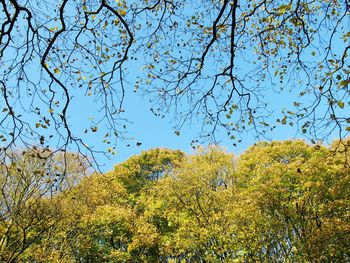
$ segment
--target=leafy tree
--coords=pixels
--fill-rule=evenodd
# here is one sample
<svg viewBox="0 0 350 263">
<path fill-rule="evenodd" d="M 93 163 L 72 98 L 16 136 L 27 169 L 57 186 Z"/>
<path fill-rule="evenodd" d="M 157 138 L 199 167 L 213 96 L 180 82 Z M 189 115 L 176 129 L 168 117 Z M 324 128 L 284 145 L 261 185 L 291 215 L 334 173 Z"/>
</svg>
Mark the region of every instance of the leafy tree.
<svg viewBox="0 0 350 263">
<path fill-rule="evenodd" d="M 119 165 L 115 166 L 115 171 L 114 169 L 113 175 L 117 177 L 123 185 L 128 192 L 132 194 L 139 194 L 141 189 L 147 188 L 151 184 L 155 182 L 174 169 L 180 166 L 184 158 L 184 154 L 180 151 L 176 151 L 165 149 L 154 149 L 142 153 L 140 156 L 134 156 L 130 158 L 125 162 Z"/>
<path fill-rule="evenodd" d="M 322 146 L 310 146 L 300 140 L 259 144 L 251 148 L 241 156 L 237 171 L 245 188 L 243 193 L 250 205 L 256 209 L 254 220 L 257 230 L 252 236 L 252 240 L 260 240 L 259 250 L 250 251 L 253 260 L 269 260 L 273 261 L 284 260 L 317 262 L 322 261 L 347 261 L 349 257 L 349 240 L 346 233 L 349 223 L 346 207 L 349 201 L 349 172 L 342 154 L 336 154 Z"/>
<path fill-rule="evenodd" d="M 55 225 L 53 233 L 48 233 L 42 237 L 42 241 L 28 251 L 28 258 L 35 261 L 49 259 L 55 262 L 62 260 L 66 262 L 128 262 L 132 261 L 141 262 L 154 262 L 157 258 L 157 251 L 156 242 L 158 235 L 155 227 L 144 219 L 144 206 L 137 201 L 140 194 L 154 185 L 159 178 L 179 165 L 184 156 L 183 152 L 164 149 L 154 149 L 133 157 L 123 163 L 116 166 L 114 171 L 103 175 L 97 174 L 84 178 L 78 186 L 58 198 L 63 198 L 62 212 L 65 218 Z"/>
<path fill-rule="evenodd" d="M 29 146 L 38 144 L 64 150 L 73 147 L 85 154 L 93 155 L 97 151 L 88 145 L 85 133 L 102 135 L 108 153 L 115 153 L 114 142 L 123 136 L 126 126 L 123 115 L 128 83 L 128 67 L 144 66 L 144 74 L 135 81 L 135 92 L 140 88 L 149 95 L 154 103 L 151 111 L 161 116 L 173 110 L 178 128 L 197 116 L 204 122 L 202 136 L 215 136 L 223 128 L 233 140 L 240 140 L 241 130 L 254 130 L 259 135 L 265 134 L 278 124 L 298 125 L 300 132 L 308 134 L 315 139 L 323 139 L 336 131 L 340 140 L 349 133 L 349 4 L 347 0 L 321 0 L 315 1 L 297 0 L 283 1 L 261 0 L 248 1 L 228 0 L 203 0 L 191 1 L 177 0 L 127 1 L 123 0 L 37 1 L 1 0 L 0 54 L 2 70 L 0 74 L 1 99 L 0 134 L 4 146 L 3 153 L 12 145 Z M 100 110 L 93 113 L 92 123 L 78 131 L 72 122 L 73 108 L 84 96 L 91 98 Z M 273 109 L 269 107 L 269 98 L 277 89 L 290 90 L 295 99 L 277 118 L 276 122 L 267 117 Z"/>
<path fill-rule="evenodd" d="M 65 156 L 57 154 L 51 159 L 45 158 L 51 154 L 41 150 L 33 149 L 28 151 L 22 151 L 12 152 L 10 158 L 0 165 L 0 185 L 1 189 L 0 198 L 0 260 L 3 262 L 17 262 L 22 256 L 28 248 L 37 242 L 45 232 L 49 231 L 62 217 L 60 210 L 60 200 L 55 197 L 55 194 L 74 186 L 86 167 L 83 161 L 79 159 L 77 155 L 67 153 Z M 62 165 L 62 160 L 69 163 Z"/>
<path fill-rule="evenodd" d="M 36 206 L 30 208 L 30 214 L 22 213 L 18 222 L 30 221 L 31 241 L 24 251 L 15 250 L 17 243 L 12 241 L 12 250 L 18 255 L 14 259 L 3 253 L 4 261 L 39 262 L 319 262 L 347 262 L 350 258 L 349 221 L 350 181 L 348 164 L 344 159 L 344 149 L 336 142 L 337 148 L 318 145 L 310 145 L 300 140 L 257 143 L 237 158 L 218 147 L 199 148 L 193 155 L 185 155 L 181 152 L 164 149 L 154 149 L 133 157 L 117 166 L 110 173 L 85 176 L 78 184 L 62 193 L 58 193 L 51 199 L 44 196 L 39 199 Z M 22 237 L 21 231 L 12 231 L 6 240 L 17 240 Z M 48 231 L 40 232 L 47 224 L 51 224 Z M 0 231 L 4 233 L 6 229 L 2 227 Z"/>
<path fill-rule="evenodd" d="M 159 244 L 162 258 L 179 262 L 184 259 L 192 261 L 227 262 L 235 261 L 242 262 L 258 262 L 305 261 L 309 262 L 330 261 L 347 261 L 349 257 L 349 242 L 347 231 L 349 224 L 347 207 L 349 202 L 349 172 L 342 153 L 336 153 L 322 146 L 311 146 L 302 141 L 286 141 L 259 144 L 249 149 L 233 163 L 232 156 L 218 149 L 210 149 L 188 158 L 187 162 L 177 169 L 169 176 L 161 180 L 153 189 L 150 194 L 145 195 L 142 200 L 148 204 L 145 214 L 160 232 Z"/>
<path fill-rule="evenodd" d="M 216 147 L 201 149 L 195 155 L 187 157 L 185 162 L 177 169 L 167 177 L 163 179 L 152 189 L 151 194 L 147 193 L 141 199 L 148 205 L 145 213 L 149 219 L 158 229 L 161 235 L 159 242 L 161 257 L 168 260 L 175 260 L 175 262 L 185 259 L 192 262 L 224 260 L 230 252 L 231 246 L 235 246 L 231 239 L 232 222 L 229 218 L 229 211 L 233 208 L 232 203 L 235 199 L 233 188 L 235 184 L 235 176 L 232 155 L 224 152 Z"/>
</svg>

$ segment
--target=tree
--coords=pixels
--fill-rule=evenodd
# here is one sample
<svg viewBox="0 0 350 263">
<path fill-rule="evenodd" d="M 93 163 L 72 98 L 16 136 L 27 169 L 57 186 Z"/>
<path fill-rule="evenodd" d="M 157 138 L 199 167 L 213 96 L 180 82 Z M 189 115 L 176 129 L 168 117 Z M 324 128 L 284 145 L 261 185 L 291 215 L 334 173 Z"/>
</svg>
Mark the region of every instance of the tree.
<svg viewBox="0 0 350 263">
<path fill-rule="evenodd" d="M 161 179 L 149 193 L 145 193 L 141 200 L 146 206 L 145 214 L 148 221 L 153 223 L 157 228 L 160 236 L 159 241 L 160 258 L 165 259 L 169 262 L 179 262 L 183 260 L 192 262 L 226 262 L 227 258 L 236 259 L 236 255 L 232 253 L 238 246 L 233 233 L 235 228 L 231 214 L 235 207 L 237 208 L 235 192 L 236 182 L 233 155 L 225 152 L 216 146 L 206 149 L 200 149 L 192 156 L 188 156 L 181 166 L 176 169 L 166 177 Z"/>
<path fill-rule="evenodd" d="M 83 174 L 86 168 L 86 164 L 74 154 L 70 154 L 54 155 L 54 159 L 45 159 L 51 153 L 33 150 L 12 152 L 6 163 L 0 163 L 0 185 L 1 189 L 0 198 L 0 260 L 3 262 L 16 262 L 25 254 L 27 249 L 38 242 L 43 234 L 49 231 L 53 227 L 62 219 L 62 215 L 60 207 L 61 203 L 57 197 L 57 193 L 67 190 L 74 186 Z M 67 162 L 64 166 L 62 161 Z"/>
<path fill-rule="evenodd" d="M 56 223 L 51 232 L 47 232 L 42 235 L 39 241 L 32 245 L 22 258 L 30 262 L 63 262 L 128 262 L 132 261 L 143 262 L 154 262 L 158 259 L 157 242 L 158 234 L 155 227 L 144 218 L 144 206 L 139 202 L 141 193 L 147 192 L 166 173 L 179 166 L 185 155 L 180 151 L 174 151 L 166 149 L 153 149 L 132 158 L 116 166 L 114 170 L 106 174 L 96 174 L 83 178 L 76 187 L 57 196 L 62 203 L 60 212 L 64 218 Z"/>
<path fill-rule="evenodd" d="M 148 205 L 146 210 L 149 221 L 154 223 L 160 233 L 159 244 L 162 258 L 176 262 L 183 260 L 218 262 L 290 262 L 349 261 L 349 238 L 347 234 L 349 223 L 348 215 L 349 190 L 349 172 L 341 152 L 335 155 L 331 150 L 321 146 L 311 146 L 302 141 L 290 141 L 276 142 L 261 143 L 249 149 L 233 163 L 232 156 L 219 149 L 208 149 L 188 158 L 186 162 L 167 177 L 163 178 L 143 199 Z"/>
<path fill-rule="evenodd" d="M 38 210 L 36 205 L 29 211 L 44 219 L 40 225 L 30 228 L 32 241 L 25 250 L 17 254 L 17 261 L 24 262 L 191 262 L 345 262 L 349 261 L 349 196 L 350 179 L 343 153 L 321 146 L 311 146 L 301 140 L 260 143 L 251 147 L 238 158 L 218 147 L 200 148 L 192 155 L 185 155 L 181 152 L 164 149 L 154 149 L 133 157 L 116 166 L 114 170 L 104 175 L 96 174 L 85 177 L 74 187 L 56 195 L 53 201 L 43 197 L 40 203 L 45 203 L 46 209 Z M 49 230 L 37 235 L 43 227 L 54 222 Z M 12 240 L 22 236 L 21 232 L 12 231 Z M 30 220 L 34 217 L 22 215 L 23 220 Z M 48 215 L 54 215 L 54 221 L 47 219 Z"/>
<path fill-rule="evenodd" d="M 302 141 L 287 141 L 283 142 L 262 143 L 252 147 L 241 156 L 237 169 L 238 176 L 244 186 L 243 193 L 243 201 L 253 208 L 251 216 L 252 223 L 257 230 L 250 234 L 250 239 L 253 249 L 247 254 L 254 260 L 266 260 L 274 262 L 281 260 L 304 261 L 314 262 L 319 261 L 347 261 L 349 257 L 349 240 L 346 233 L 349 224 L 346 207 L 350 196 L 347 190 L 349 186 L 349 172 L 343 157 L 343 153 L 335 153 L 331 150 L 319 145 L 315 147 L 309 145 Z M 254 240 L 259 240 L 258 244 L 254 244 Z"/>
<path fill-rule="evenodd" d="M 12 145 L 28 146 L 37 145 L 64 150 L 70 147 L 84 154 L 94 155 L 99 151 L 88 145 L 85 133 L 101 134 L 107 149 L 102 149 L 107 153 L 115 153 L 115 140 L 122 138 L 126 127 L 123 105 L 129 85 L 127 66 L 144 65 L 144 75 L 134 82 L 135 92 L 140 88 L 151 97 L 154 105 L 151 109 L 157 116 L 173 112 L 178 128 L 197 117 L 203 121 L 202 138 L 213 137 L 224 129 L 234 141 L 240 141 L 241 130 L 254 130 L 258 136 L 262 136 L 279 124 L 297 125 L 302 134 L 307 134 L 314 139 L 324 139 L 335 133 L 341 141 L 349 132 L 349 4 L 347 0 L 308 1 L 302 0 L 279 1 L 263 0 L 246 1 L 230 0 L 207 0 L 189 1 L 177 0 L 127 1 L 93 0 L 74 1 L 62 0 L 57 2 L 1 0 L 1 15 L 0 54 L 2 69 L 0 77 L 2 112 L 0 118 L 0 135 L 4 145 L 2 154 Z M 72 107 L 84 97 L 91 97 L 97 107 L 91 122 L 86 128 L 76 129 L 70 118 L 73 114 Z M 268 101 L 276 89 L 291 90 L 288 96 L 296 95 L 289 107 L 276 116 L 276 121 L 270 118 L 272 109 Z"/>
</svg>

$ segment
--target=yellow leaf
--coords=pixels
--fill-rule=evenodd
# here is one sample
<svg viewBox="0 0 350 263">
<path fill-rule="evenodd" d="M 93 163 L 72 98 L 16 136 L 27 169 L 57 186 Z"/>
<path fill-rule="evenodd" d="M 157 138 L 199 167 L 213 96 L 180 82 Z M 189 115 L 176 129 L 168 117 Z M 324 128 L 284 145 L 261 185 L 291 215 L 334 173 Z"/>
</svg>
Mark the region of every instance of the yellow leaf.
<svg viewBox="0 0 350 263">
<path fill-rule="evenodd" d="M 337 103 L 340 108 L 343 109 L 345 105 L 343 101 L 338 101 Z"/>
<path fill-rule="evenodd" d="M 50 28 L 50 31 L 53 32 L 57 31 L 58 29 L 57 25 L 56 27 Z"/>
<path fill-rule="evenodd" d="M 57 68 L 55 68 L 54 71 L 55 74 L 59 74 L 60 72 L 61 71 Z"/>
<path fill-rule="evenodd" d="M 126 14 L 126 10 L 122 9 L 123 10 L 119 10 L 119 14 L 123 16 L 127 15 Z"/>
</svg>

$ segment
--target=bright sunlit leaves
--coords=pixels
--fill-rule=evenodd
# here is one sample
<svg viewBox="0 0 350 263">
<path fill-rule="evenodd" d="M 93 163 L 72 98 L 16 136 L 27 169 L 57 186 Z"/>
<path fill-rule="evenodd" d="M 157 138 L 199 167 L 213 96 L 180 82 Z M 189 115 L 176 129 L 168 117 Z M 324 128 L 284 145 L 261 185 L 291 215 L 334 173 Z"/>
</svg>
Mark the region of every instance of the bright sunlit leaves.
<svg viewBox="0 0 350 263">
<path fill-rule="evenodd" d="M 43 199 L 48 213 L 52 208 L 55 213 L 52 219 L 56 226 L 49 232 L 43 232 L 20 258 L 42 259 L 54 261 L 57 253 L 61 255 L 60 261 L 73 262 L 78 256 L 79 260 L 101 262 L 106 258 L 113 262 L 125 261 L 156 262 L 162 259 L 215 262 L 249 262 L 267 258 L 271 261 L 312 261 L 329 260 L 345 262 L 349 241 L 347 233 L 349 226 L 348 214 L 350 178 L 342 146 L 336 140 L 329 149 L 319 144 L 309 145 L 302 141 L 262 142 L 251 147 L 237 158 L 218 147 L 199 148 L 193 155 L 186 155 L 182 152 L 164 149 L 155 149 L 144 152 L 116 166 L 114 170 L 103 175 L 97 174 L 83 178 L 70 190 L 49 200 Z M 37 166 L 32 173 L 40 179 L 45 173 L 44 166 Z M 12 165 L 15 178 L 21 179 L 20 171 L 27 166 Z M 13 229 L 0 228 L 0 234 L 12 230 L 10 239 L 21 234 Z M 42 212 L 35 220 L 43 220 L 50 215 Z M 2 251 L 11 251 L 14 245 L 4 245 Z M 31 211 L 37 213 L 38 207 L 31 206 Z M 41 225 L 30 233 L 35 236 Z M 35 224 L 28 214 L 28 224 Z"/>
</svg>

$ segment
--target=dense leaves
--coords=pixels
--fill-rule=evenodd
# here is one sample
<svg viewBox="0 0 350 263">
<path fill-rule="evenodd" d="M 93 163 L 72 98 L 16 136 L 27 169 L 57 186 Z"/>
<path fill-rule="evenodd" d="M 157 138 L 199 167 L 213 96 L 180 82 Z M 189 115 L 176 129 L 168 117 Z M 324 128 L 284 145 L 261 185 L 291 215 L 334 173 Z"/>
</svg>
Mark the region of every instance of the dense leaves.
<svg viewBox="0 0 350 263">
<path fill-rule="evenodd" d="M 34 225 L 31 230 L 38 237 L 17 256 L 20 262 L 346 262 L 350 260 L 350 210 L 350 184 L 349 169 L 345 160 L 343 149 L 328 148 L 321 145 L 311 146 L 301 140 L 258 143 L 251 147 L 238 158 L 218 147 L 200 148 L 192 155 L 165 149 L 154 149 L 133 157 L 121 164 L 117 165 L 113 171 L 103 175 L 96 174 L 83 178 L 77 186 L 55 195 L 56 203 L 41 197 L 41 204 L 46 202 L 45 215 L 55 208 L 54 221 L 49 230 L 44 228 L 51 221 L 44 216 L 42 225 Z M 10 253 L 17 247 L 15 243 L 4 246 L 2 241 L 1 253 L 2 261 L 11 261 Z M 30 215 L 21 214 L 21 221 L 31 220 Z M 7 230 L 0 228 L 1 234 Z M 22 234 L 13 232 L 13 236 Z"/>
<path fill-rule="evenodd" d="M 19 151 L 11 153 L 11 157 L 0 164 L 0 261 L 11 262 L 15 262 L 20 257 L 22 257 L 27 248 L 36 244 L 40 240 L 42 233 L 49 232 L 63 217 L 61 198 L 57 194 L 75 186 L 86 171 L 86 164 L 75 154 L 54 154 L 54 158 L 49 160 L 46 157 L 53 154 L 44 150 L 32 149 L 27 151 Z"/>
</svg>

